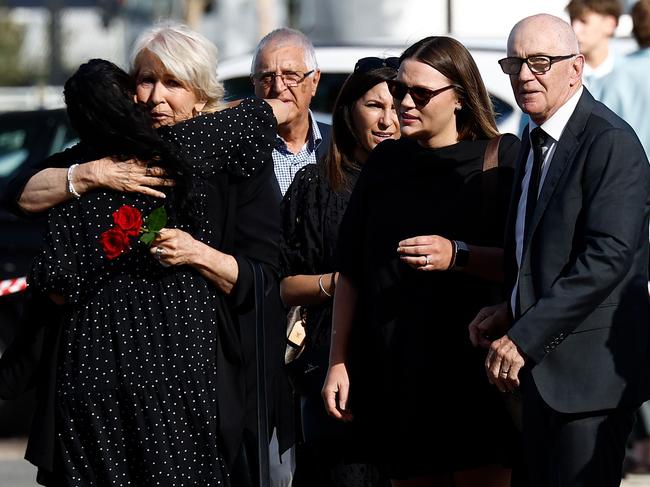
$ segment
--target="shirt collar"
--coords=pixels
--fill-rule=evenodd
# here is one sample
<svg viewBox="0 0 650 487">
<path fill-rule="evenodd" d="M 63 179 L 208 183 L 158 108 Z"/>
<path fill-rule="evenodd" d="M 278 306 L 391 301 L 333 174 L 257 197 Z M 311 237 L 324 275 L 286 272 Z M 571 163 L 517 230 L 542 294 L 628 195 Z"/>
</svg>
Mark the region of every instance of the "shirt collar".
<svg viewBox="0 0 650 487">
<path fill-rule="evenodd" d="M 322 136 L 320 131 L 318 125 L 317 121 L 311 110 L 308 110 L 309 117 L 310 123 L 310 127 L 308 133 L 307 141 L 306 145 L 308 150 L 313 152 L 317 149 L 322 141 Z M 286 143 L 278 133 L 276 136 L 276 147 L 286 147 Z"/>
<path fill-rule="evenodd" d="M 583 92 L 583 86 L 573 95 L 547 120 L 540 127 L 552 138 L 556 141 L 559 141 L 563 131 L 574 111 Z M 529 135 L 534 128 L 538 126 L 531 118 L 529 129 Z"/>
</svg>

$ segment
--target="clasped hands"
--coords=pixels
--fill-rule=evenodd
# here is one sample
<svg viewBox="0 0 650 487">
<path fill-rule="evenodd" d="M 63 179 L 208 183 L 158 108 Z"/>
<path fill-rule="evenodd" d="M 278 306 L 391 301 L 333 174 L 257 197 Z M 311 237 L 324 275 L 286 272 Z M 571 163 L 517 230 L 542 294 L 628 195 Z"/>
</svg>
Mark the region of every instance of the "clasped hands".
<svg viewBox="0 0 650 487">
<path fill-rule="evenodd" d="M 517 346 L 506 334 L 510 324 L 510 318 L 506 302 L 496 305 L 482 308 L 469 326 L 470 340 L 474 346 L 478 346 L 489 349 L 485 362 L 485 366 L 489 382 L 494 385 L 502 392 L 512 392 L 520 385 L 519 372 L 526 362 L 523 353 Z M 500 338 L 492 340 L 494 336 L 500 336 Z"/>
</svg>

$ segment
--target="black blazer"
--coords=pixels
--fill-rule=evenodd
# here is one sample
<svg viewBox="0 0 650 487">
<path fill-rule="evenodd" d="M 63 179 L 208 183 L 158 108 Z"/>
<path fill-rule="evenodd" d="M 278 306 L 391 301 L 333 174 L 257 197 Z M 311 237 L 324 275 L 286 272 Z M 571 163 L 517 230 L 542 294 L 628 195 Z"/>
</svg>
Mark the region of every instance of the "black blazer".
<svg viewBox="0 0 650 487">
<path fill-rule="evenodd" d="M 571 413 L 638 405 L 650 396 L 647 376 L 649 371 L 648 258 L 648 222 L 650 207 L 650 169 L 642 146 L 630 126 L 599 102 L 585 89 L 576 108 L 558 142 L 543 185 L 523 252 L 519 280 L 519 310 L 514 310 L 515 320 L 508 334 L 527 356 L 535 384 L 546 403 L 557 411 Z M 523 175 L 530 144 L 526 129 L 515 177 L 516 184 L 509 211 L 506 240 L 506 282 L 513 290 L 516 276 L 515 249 L 515 222 Z"/>
<path fill-rule="evenodd" d="M 316 157 L 317 161 L 321 161 L 325 157 L 329 151 L 329 147 L 331 138 L 331 125 L 326 124 L 321 122 L 317 122 L 318 127 L 321 134 L 321 142 L 316 149 Z"/>
</svg>

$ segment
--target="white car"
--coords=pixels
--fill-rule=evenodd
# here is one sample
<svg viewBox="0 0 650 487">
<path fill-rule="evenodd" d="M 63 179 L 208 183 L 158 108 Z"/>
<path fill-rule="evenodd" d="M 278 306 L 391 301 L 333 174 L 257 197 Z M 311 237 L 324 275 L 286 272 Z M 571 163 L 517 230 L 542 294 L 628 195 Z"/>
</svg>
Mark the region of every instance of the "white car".
<svg viewBox="0 0 650 487">
<path fill-rule="evenodd" d="M 355 47 L 348 46 L 338 47 L 320 47 L 316 48 L 316 57 L 322 74 L 317 93 L 310 106 L 319 120 L 329 122 L 333 105 L 340 88 L 347 77 L 352 71 L 357 60 L 364 57 L 382 57 L 399 56 L 404 49 L 396 47 L 373 46 Z M 492 98 L 497 116 L 497 121 L 500 131 L 518 134 L 521 114 L 512 93 L 508 77 L 501 70 L 497 61 L 505 56 L 505 41 L 462 41 L 469 49 L 477 64 L 487 88 Z M 252 53 L 220 62 L 218 72 L 219 78 L 224 82 L 228 99 L 234 99 L 253 95 L 253 89 L 250 79 Z"/>
</svg>

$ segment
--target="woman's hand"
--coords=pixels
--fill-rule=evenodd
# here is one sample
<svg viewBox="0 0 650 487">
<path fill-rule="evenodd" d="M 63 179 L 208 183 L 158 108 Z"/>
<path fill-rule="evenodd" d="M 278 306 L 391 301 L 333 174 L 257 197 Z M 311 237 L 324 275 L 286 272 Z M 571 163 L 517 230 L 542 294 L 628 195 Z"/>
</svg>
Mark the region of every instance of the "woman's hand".
<svg viewBox="0 0 650 487">
<path fill-rule="evenodd" d="M 226 254 L 195 239 L 188 233 L 178 229 L 165 228 L 161 230 L 159 234 L 154 240 L 150 249 L 151 254 L 164 266 L 174 266 L 189 265 L 196 269 L 222 292 L 226 295 L 230 295 L 238 279 L 239 271 L 237 261 L 232 255 Z"/>
<path fill-rule="evenodd" d="M 159 198 L 165 198 L 165 194 L 152 188 L 173 185 L 173 180 L 165 178 L 165 171 L 159 167 L 147 167 L 146 163 L 135 160 L 118 162 L 108 158 L 96 160 L 80 164 L 73 169 L 71 175 L 71 183 L 76 192 L 82 195 L 90 190 L 100 188 L 107 188 L 122 192 L 136 192 Z M 66 201 L 72 197 L 69 191 L 67 178 L 68 168 L 55 167 L 43 169 L 31 177 L 26 183 L 17 201 L 19 208 L 28 213 L 36 213 L 45 211 L 60 203 Z"/>
<path fill-rule="evenodd" d="M 451 240 L 435 235 L 429 236 L 420 236 L 407 239 L 399 242 L 397 251 L 402 261 L 416 270 L 425 271 L 443 271 L 448 270 L 452 263 L 453 257 L 453 245 Z"/>
<path fill-rule="evenodd" d="M 353 420 L 353 415 L 347 408 L 347 403 L 350 389 L 349 378 L 345 363 L 338 363 L 330 366 L 325 381 L 322 391 L 322 395 L 327 413 L 334 418 L 346 422 Z"/>
<path fill-rule="evenodd" d="M 200 251 L 200 247 L 205 245 L 195 239 L 188 233 L 178 229 L 164 228 L 154 240 L 150 249 L 151 254 L 165 266 L 170 266 L 191 265 L 197 262 L 196 256 Z"/>
<path fill-rule="evenodd" d="M 148 166 L 146 162 L 133 159 L 125 161 L 115 161 L 110 158 L 103 158 L 79 166 L 73 174 L 73 184 L 78 191 L 82 193 L 92 188 L 107 188 L 122 192 L 140 193 L 158 198 L 165 198 L 166 196 L 163 192 L 152 189 L 156 187 L 174 186 L 174 181 L 167 178 L 164 169 L 156 166 Z"/>
</svg>

